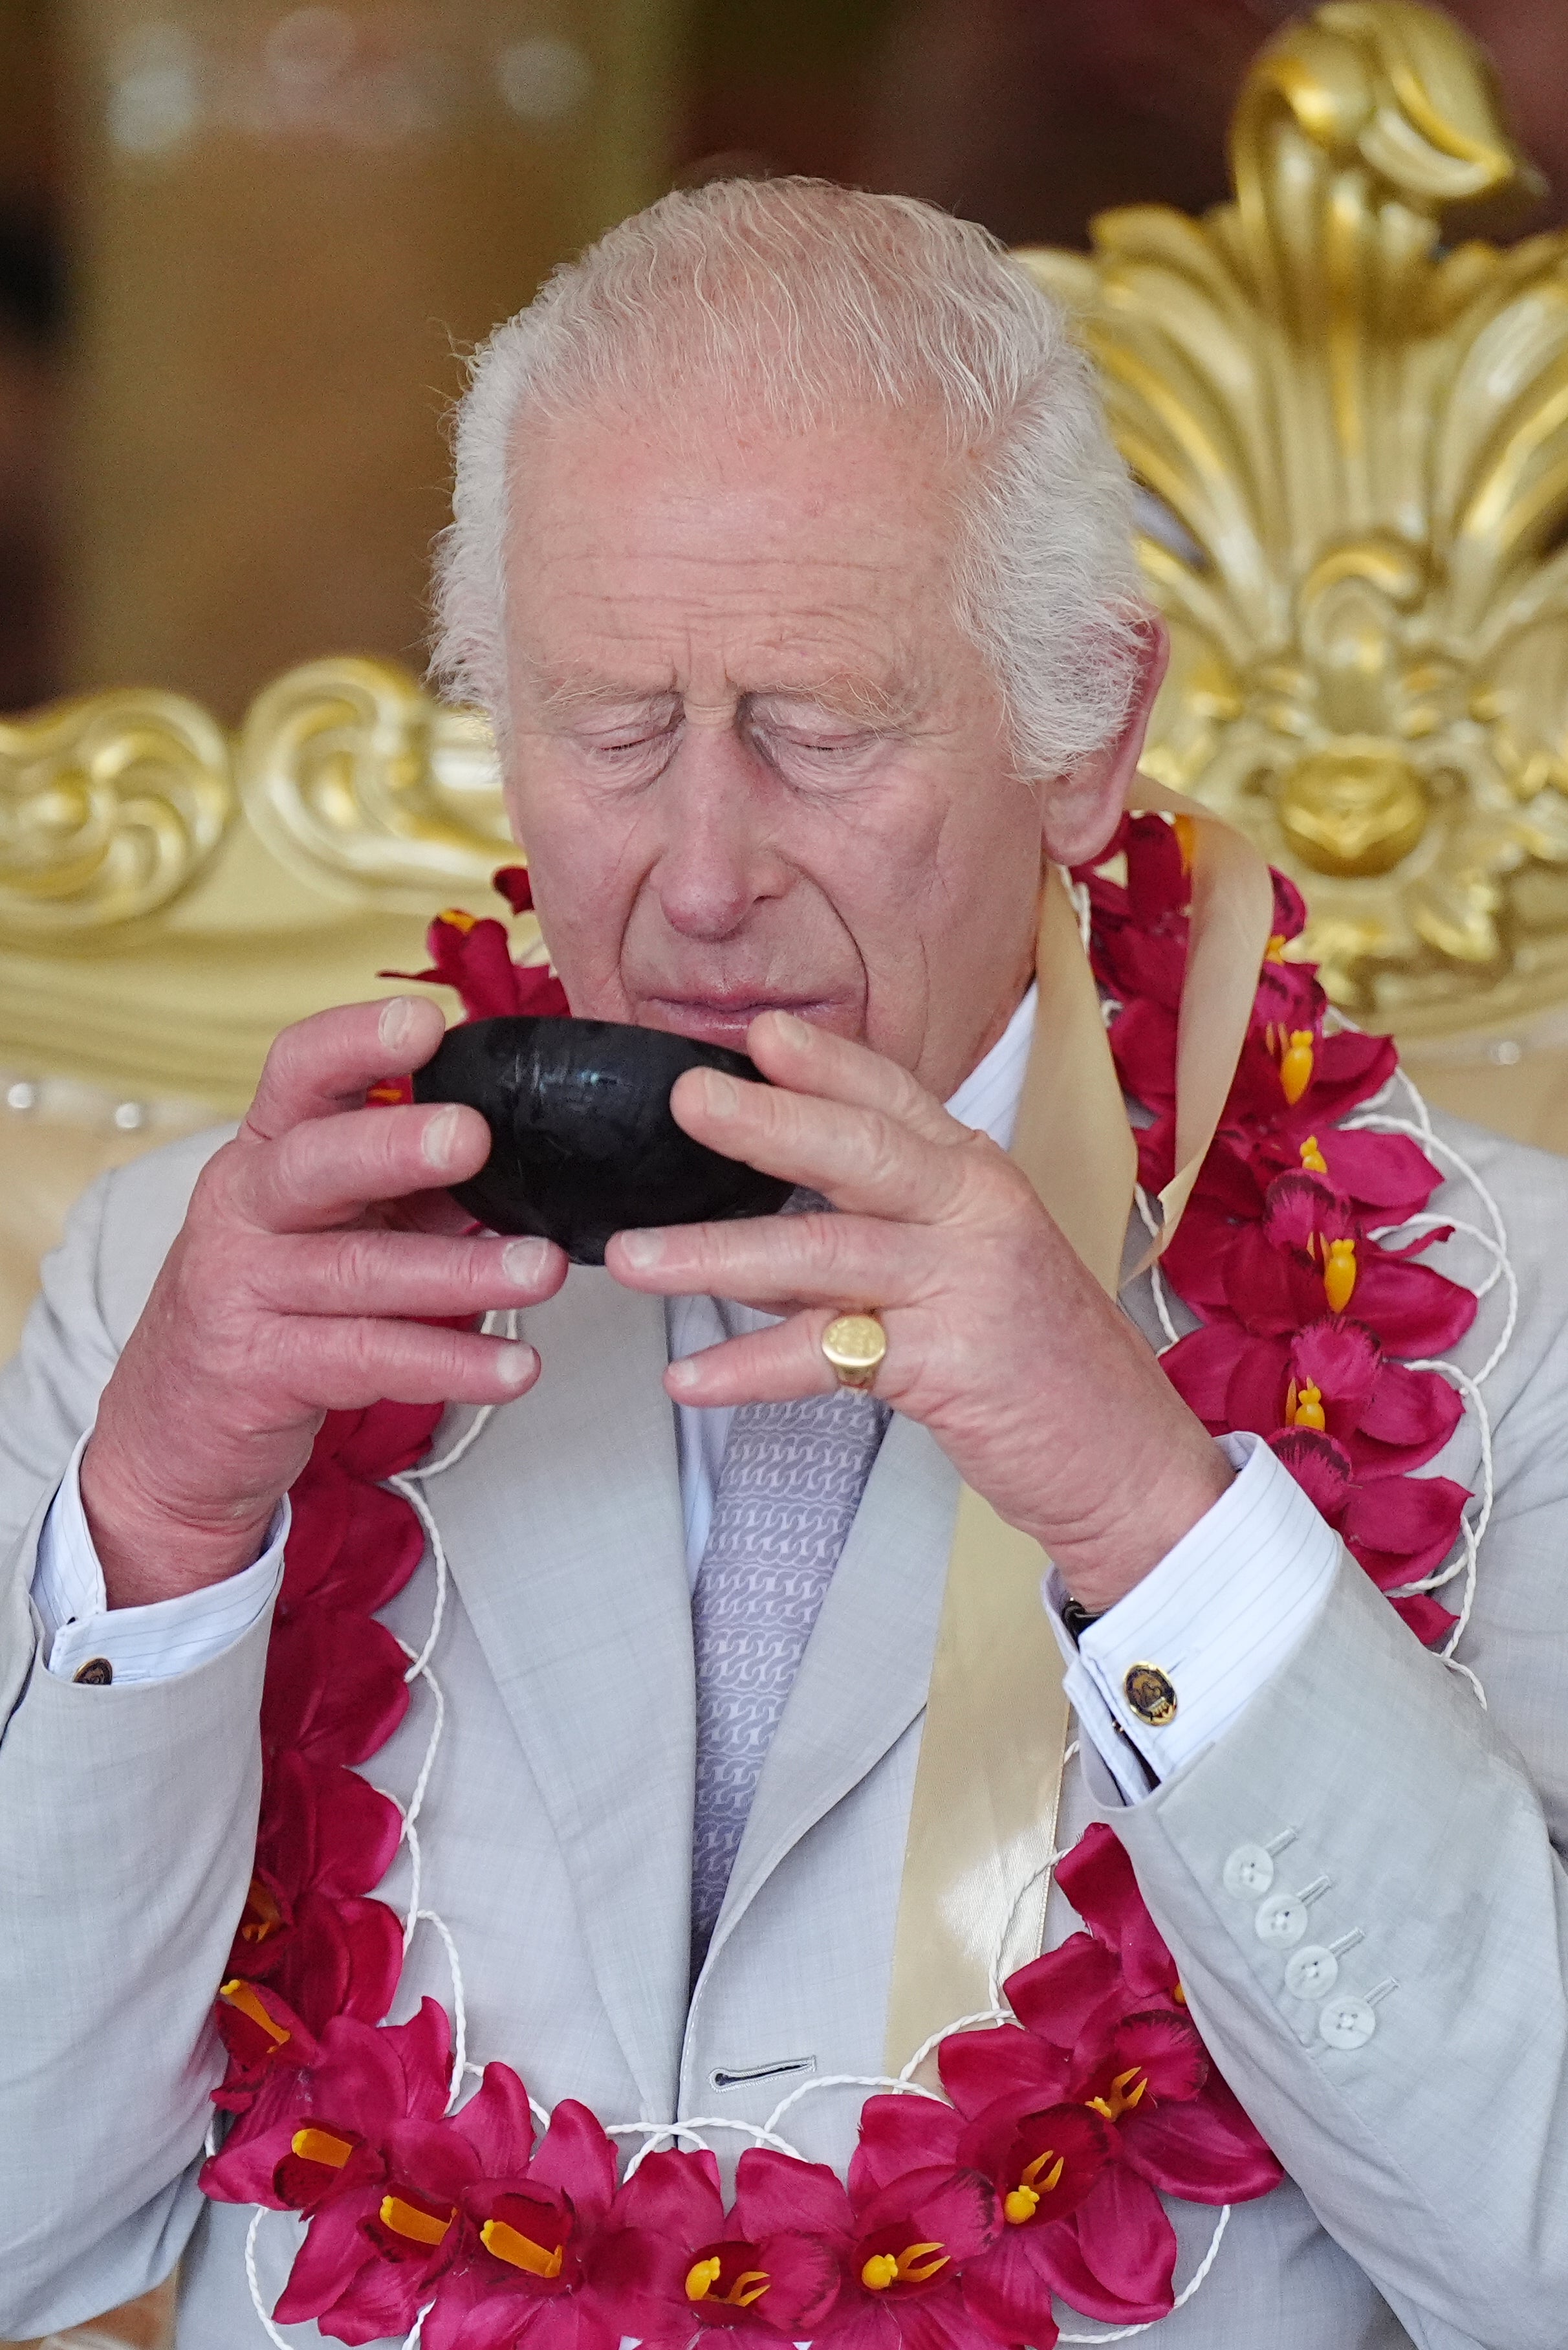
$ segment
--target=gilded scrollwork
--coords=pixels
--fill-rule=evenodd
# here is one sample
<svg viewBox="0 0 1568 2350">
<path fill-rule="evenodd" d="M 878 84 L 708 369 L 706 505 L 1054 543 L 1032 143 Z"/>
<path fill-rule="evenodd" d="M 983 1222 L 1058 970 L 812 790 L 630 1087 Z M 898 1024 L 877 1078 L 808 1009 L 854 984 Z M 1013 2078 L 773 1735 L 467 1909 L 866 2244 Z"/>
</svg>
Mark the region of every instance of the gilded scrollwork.
<svg viewBox="0 0 1568 2350">
<path fill-rule="evenodd" d="M 0 936 L 36 946 L 130 925 L 171 907 L 202 873 L 223 837 L 234 809 L 228 741 L 221 726 L 196 704 L 171 692 L 122 690 L 58 703 L 24 719 L 0 723 Z"/>
<path fill-rule="evenodd" d="M 1333 0 L 1268 43 L 1251 69 L 1231 125 L 1234 201 L 1199 221 L 1154 206 L 1102 214 L 1090 257 L 1032 251 L 1029 264 L 1075 307 L 1105 379 L 1114 431 L 1149 501 L 1143 566 L 1173 634 L 1173 669 L 1156 715 L 1148 765 L 1239 821 L 1303 884 L 1313 913 L 1306 941 L 1342 1004 L 1409 1029 L 1457 1027 L 1538 1003 L 1568 984 L 1568 235 L 1538 236 L 1511 249 L 1449 240 L 1450 210 L 1539 182 L 1504 130 L 1487 60 L 1450 19 L 1407 0 Z"/>
<path fill-rule="evenodd" d="M 290 671 L 258 695 L 246 718 L 238 749 L 239 781 L 250 823 L 279 860 L 317 889 L 346 901 L 428 913 L 444 888 L 481 889 L 511 846 L 491 734 L 479 712 L 437 705 L 400 669 L 363 658 L 318 660 Z"/>
</svg>

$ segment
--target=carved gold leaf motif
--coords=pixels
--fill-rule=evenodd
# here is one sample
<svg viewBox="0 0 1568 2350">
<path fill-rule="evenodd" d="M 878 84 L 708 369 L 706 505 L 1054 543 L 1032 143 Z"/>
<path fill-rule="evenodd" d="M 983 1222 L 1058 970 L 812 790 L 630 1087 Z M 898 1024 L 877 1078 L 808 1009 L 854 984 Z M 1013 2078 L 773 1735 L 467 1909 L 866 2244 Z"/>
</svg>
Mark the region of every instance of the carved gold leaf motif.
<svg viewBox="0 0 1568 2350">
<path fill-rule="evenodd" d="M 127 925 L 171 905 L 201 874 L 221 841 L 234 810 L 228 743 L 221 727 L 197 705 L 170 692 L 126 690 L 57 704 L 25 720 L 0 723 L 0 935 L 37 943 Z"/>
<path fill-rule="evenodd" d="M 289 672 L 260 694 L 247 715 L 237 753 L 240 785 L 250 822 L 278 859 L 317 888 L 348 901 L 373 901 L 429 915 L 449 885 L 485 888 L 493 869 L 513 847 L 503 805 L 497 764 L 487 724 L 478 712 L 435 705 L 405 672 L 379 661 L 341 657 L 315 662 Z"/>
<path fill-rule="evenodd" d="M 1125 208 L 1097 219 L 1091 258 L 1033 250 L 1023 257 L 1073 305 L 1103 373 L 1115 435 L 1146 493 L 1145 571 L 1171 630 L 1174 654 L 1146 761 L 1154 774 L 1224 811 L 1302 883 L 1313 917 L 1302 951 L 1320 960 L 1338 1002 L 1411 1031 L 1463 1025 L 1564 993 L 1568 974 L 1568 235 L 1539 236 L 1511 249 L 1447 240 L 1451 208 L 1539 182 L 1504 130 L 1487 59 L 1451 20 L 1404 0 L 1335 0 L 1281 32 L 1254 60 L 1231 125 L 1233 201 L 1198 222 L 1162 207 Z"/>
</svg>

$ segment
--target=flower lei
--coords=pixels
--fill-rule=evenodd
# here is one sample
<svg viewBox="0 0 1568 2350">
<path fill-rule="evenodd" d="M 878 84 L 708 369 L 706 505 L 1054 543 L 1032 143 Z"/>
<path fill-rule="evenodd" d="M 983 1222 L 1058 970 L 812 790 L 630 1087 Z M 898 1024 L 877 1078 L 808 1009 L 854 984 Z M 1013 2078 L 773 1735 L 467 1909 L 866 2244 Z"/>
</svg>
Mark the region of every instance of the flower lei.
<svg viewBox="0 0 1568 2350">
<path fill-rule="evenodd" d="M 729 2206 L 702 2126 L 604 2126 L 573 2099 L 544 2114 L 508 2065 L 487 2064 L 468 2100 L 461 1976 L 446 1925 L 420 1904 L 419 1817 L 445 1708 L 429 1666 L 441 1625 L 446 1565 L 429 1506 L 406 1474 L 424 1461 L 441 1410 L 388 1404 L 327 1417 L 299 1482 L 260 1717 L 265 1775 L 254 1878 L 214 2013 L 229 2062 L 213 2102 L 235 2119 L 200 2178 L 210 2198 L 256 2205 L 245 2260 L 259 2317 L 277 2344 L 255 2277 L 254 2236 L 265 2210 L 296 2213 L 306 2233 L 274 2315 L 353 2345 L 400 2335 L 434 2350 L 613 2350 L 628 2334 L 664 2350 L 744 2336 L 862 2350 L 940 2350 L 1107 2338 L 1059 2333 L 1052 2301 L 1137 2332 L 1186 2301 L 1208 2272 L 1231 2207 L 1276 2187 L 1283 2172 L 1210 2061 L 1119 1842 L 1095 1825 L 1054 1872 L 1085 1929 L 1006 1981 L 1002 2006 L 937 2038 L 940 2098 L 905 2074 L 866 2102 L 846 2178 L 796 2156 L 778 2132 L 796 2089 L 741 2155 Z M 1430 1359 L 1469 1326 L 1477 1295 L 1415 1260 L 1453 1227 L 1424 1212 L 1438 1180 L 1429 1127 L 1376 1107 L 1397 1070 L 1392 1043 L 1334 1025 L 1312 967 L 1285 956 L 1305 917 L 1293 886 L 1275 876 L 1277 923 L 1227 1114 L 1156 1286 L 1171 1379 L 1212 1432 L 1252 1429 L 1266 1439 L 1419 1638 L 1451 1648 L 1468 1614 L 1491 1476 L 1480 1383 Z M 1139 1139 L 1141 1203 L 1170 1176 L 1176 1033 L 1189 897 L 1183 819 L 1128 817 L 1101 860 L 1072 878 L 1124 1087 L 1153 1116 Z M 504 924 L 449 911 L 431 925 L 429 972 L 460 990 L 467 1016 L 567 1009 L 547 968 L 514 964 Z M 406 1809 L 358 1774 L 400 1724 L 421 1681 L 435 1709 L 423 1769 Z M 409 1942 L 422 1921 L 441 1935 L 453 1972 L 452 2014 L 428 1996 L 410 2021 L 388 2024 Z M 1413 1475 L 1447 1441 L 1463 1409 L 1459 1388 L 1481 1409 L 1483 1474 L 1479 1518 L 1453 1481 Z M 437 1570 L 436 1617 L 418 1656 L 376 1619 L 430 1546 Z M 1220 2210 L 1210 2253 L 1180 2294 L 1162 2192 Z M 404 1842 L 413 1881 L 403 1919 L 373 1893 Z M 514 912 L 531 904 L 525 870 L 496 876 Z M 1431 1595 L 1459 1572 L 1468 1583 L 1457 1619 Z M 1496 1211 L 1492 1237 L 1468 1226 L 1512 1284 Z M 1198 1319 L 1185 1336 L 1170 1319 L 1168 1282 Z M 644 2139 L 621 2172 L 614 2137 Z"/>
</svg>

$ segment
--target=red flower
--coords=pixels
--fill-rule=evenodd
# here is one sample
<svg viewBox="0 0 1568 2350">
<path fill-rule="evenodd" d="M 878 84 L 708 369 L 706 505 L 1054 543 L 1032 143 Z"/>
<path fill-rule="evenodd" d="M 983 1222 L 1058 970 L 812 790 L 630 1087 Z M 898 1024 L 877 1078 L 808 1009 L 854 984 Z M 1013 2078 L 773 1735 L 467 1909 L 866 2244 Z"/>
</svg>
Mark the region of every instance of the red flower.
<svg viewBox="0 0 1568 2350">
<path fill-rule="evenodd" d="M 1447 1477 L 1382 1477 L 1357 1484 L 1347 1451 L 1330 1436 L 1298 1427 L 1272 1437 L 1270 1446 L 1381 1590 L 1424 1579 L 1444 1563 L 1459 1538 L 1467 1490 Z M 1445 1637 L 1456 1619 L 1431 1595 L 1391 1598 L 1390 1604 L 1425 1645 Z"/>
<path fill-rule="evenodd" d="M 1281 1175 L 1269 1188 L 1262 1223 L 1231 1222 L 1196 1197 L 1165 1255 L 1166 1269 L 1181 1299 L 1206 1322 L 1227 1317 L 1257 1336 L 1293 1336 L 1329 1313 L 1353 1311 L 1386 1351 L 1403 1355 L 1439 1354 L 1458 1341 L 1475 1316 L 1476 1295 L 1412 1257 L 1442 1236 L 1439 1231 L 1420 1236 L 1407 1252 L 1394 1253 L 1373 1239 L 1349 1202 L 1313 1173 Z"/>
<path fill-rule="evenodd" d="M 231 1978 L 265 1984 L 316 2033 L 337 2013 L 379 2022 L 394 1997 L 404 1954 L 400 1921 L 383 1903 L 362 1898 L 387 1872 L 401 1833 L 396 1806 L 350 1770 L 310 1764 L 297 1753 L 284 1752 L 271 1759 L 264 1792 L 254 1872 L 228 1964 Z M 232 2067 L 218 2101 L 238 2109 L 235 2094 L 254 2087 L 254 2062 L 244 2058 Z"/>
<path fill-rule="evenodd" d="M 517 1014 L 564 1016 L 570 1013 L 564 988 L 547 966 L 514 963 L 505 925 L 492 918 L 477 918 L 455 908 L 440 914 L 427 930 L 426 941 L 432 967 L 418 972 L 381 972 L 378 975 L 450 986 L 459 993 L 467 1020 Z M 493 883 L 517 913 L 532 908 L 532 888 L 525 868 L 507 867 L 498 869 Z"/>
<path fill-rule="evenodd" d="M 525 2334 L 532 2350 L 615 2350 L 626 2327 L 600 2271 L 600 2252 L 617 2183 L 615 2150 L 593 2115 L 575 2100 L 560 2103 L 535 2149 L 526 2100 L 517 2084 L 504 2134 L 491 2127 L 487 2144 L 472 2126 L 476 2098 L 449 2126 L 468 2129 L 480 2148 L 482 2175 L 461 2192 L 465 2246 L 425 2327 L 427 2350 L 505 2350 Z M 491 2066 L 485 2082 L 505 2069 Z"/>
<path fill-rule="evenodd" d="M 369 1617 L 314 1607 L 273 1627 L 260 1718 L 265 1755 L 289 1748 L 319 1765 L 362 1763 L 384 1745 L 403 1719 L 409 1701 L 405 1656 L 391 1632 Z"/>
<path fill-rule="evenodd" d="M 1462 1414 L 1462 1398 L 1439 1373 L 1409 1370 L 1384 1355 L 1372 1332 L 1361 1322 L 1335 1316 L 1320 1319 L 1291 1336 L 1253 1335 L 1227 1321 L 1209 1324 L 1183 1337 L 1160 1358 L 1170 1382 L 1213 1434 L 1247 1430 L 1269 1437 L 1292 1425 L 1320 1427 L 1337 1440 L 1363 1477 L 1401 1473 L 1425 1464 L 1447 1443 Z"/>
<path fill-rule="evenodd" d="M 423 1552 L 423 1530 L 405 1499 L 349 1471 L 342 1461 L 317 1450 L 290 1491 L 292 1519 L 286 1547 L 280 1611 L 285 1619 L 308 1599 L 327 1607 L 374 1613 L 403 1588 L 417 1568 Z"/>
<path fill-rule="evenodd" d="M 776 2343 L 816 2336 L 840 2294 L 840 2244 L 849 2230 L 849 2209 L 844 2188 L 831 2170 L 763 2149 L 748 2149 L 737 2165 L 735 2206 L 725 2214 L 715 2159 L 708 2153 L 657 2153 L 645 2158 L 616 2198 L 613 2229 L 604 2243 L 604 2271 L 614 2276 L 617 2305 L 646 2342 L 666 2350 L 703 2343 L 715 2345 L 740 2333 Z"/>
<path fill-rule="evenodd" d="M 871 2098 L 865 2106 L 847 2181 L 848 2215 L 838 2238 L 844 2281 L 838 2300 L 823 2325 L 822 2339 L 851 2350 L 972 2350 L 976 2323 L 961 2281 L 972 2262 L 999 2241 L 1002 2223 L 990 2180 L 957 2160 L 956 2116 L 933 2100 L 896 2095 Z M 1054 2338 L 1047 2301 L 1033 2339 L 1036 2350 L 1050 2350 Z"/>
<path fill-rule="evenodd" d="M 438 2002 L 426 1998 L 416 2016 L 404 2025 L 372 2027 L 348 2018 L 335 2018 L 288 2070 L 274 2069 L 218 2154 L 202 2165 L 201 2190 L 215 2199 L 312 2211 L 343 2186 L 349 2157 L 368 2148 L 376 2157 L 385 2131 L 397 2120 L 436 2117 L 444 2108 L 449 2090 L 450 2024 Z M 264 1989 L 256 2001 L 269 2010 L 276 2004 Z"/>
<path fill-rule="evenodd" d="M 1005 2225 L 1001 2243 L 964 2276 L 970 2303 L 1007 2340 L 1025 2339 L 1041 2295 L 1054 2293 L 1085 2314 L 1115 2322 L 1148 2322 L 1170 2309 L 1176 2240 L 1156 2190 L 1210 2204 L 1256 2199 L 1279 2183 L 1282 2171 L 1209 2060 L 1186 2009 L 1174 1961 L 1147 1913 L 1125 1854 L 1109 1830 L 1096 1825 L 1059 1867 L 1059 1882 L 1091 1926 L 1012 1978 L 1005 1988 L 1020 2024 L 950 2037 L 940 2050 L 943 2081 L 966 2123 L 956 2158 L 981 2169 L 993 2184 Z"/>
</svg>

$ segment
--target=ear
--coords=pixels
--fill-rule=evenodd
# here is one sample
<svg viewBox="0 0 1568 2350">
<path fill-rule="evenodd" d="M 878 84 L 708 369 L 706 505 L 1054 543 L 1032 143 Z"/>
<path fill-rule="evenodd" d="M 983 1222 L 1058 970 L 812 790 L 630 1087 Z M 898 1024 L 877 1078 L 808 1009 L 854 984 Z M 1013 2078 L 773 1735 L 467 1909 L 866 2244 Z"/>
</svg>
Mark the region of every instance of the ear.
<svg viewBox="0 0 1568 2350">
<path fill-rule="evenodd" d="M 1127 791 L 1138 765 L 1154 702 L 1169 660 L 1169 640 L 1162 620 L 1150 612 L 1140 634 L 1137 685 L 1126 721 L 1115 739 L 1042 786 L 1042 828 L 1046 856 L 1064 867 L 1087 863 L 1106 846 L 1121 816 Z"/>
</svg>

